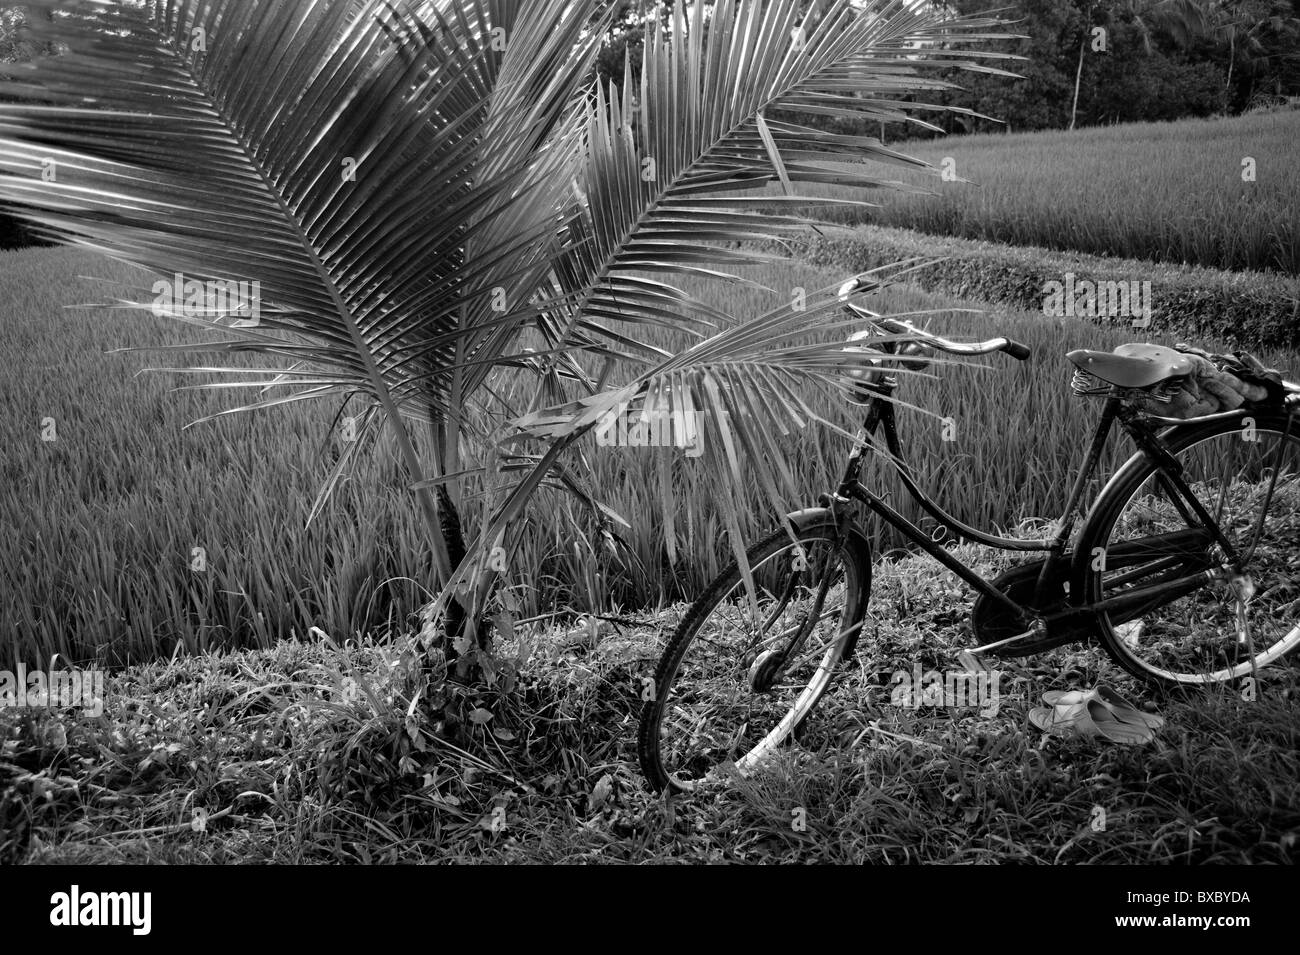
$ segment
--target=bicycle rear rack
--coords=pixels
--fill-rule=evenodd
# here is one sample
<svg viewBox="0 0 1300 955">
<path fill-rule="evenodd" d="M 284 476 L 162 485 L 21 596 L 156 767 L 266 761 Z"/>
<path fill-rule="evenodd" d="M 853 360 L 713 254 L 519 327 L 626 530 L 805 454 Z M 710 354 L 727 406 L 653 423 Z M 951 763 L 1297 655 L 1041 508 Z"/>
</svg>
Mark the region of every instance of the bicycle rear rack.
<svg viewBox="0 0 1300 955">
<path fill-rule="evenodd" d="M 1253 413 L 1250 408 L 1241 408 L 1204 415 L 1185 418 L 1155 415 L 1148 413 L 1143 413 L 1141 417 L 1146 421 L 1160 424 L 1177 425 L 1200 424 L 1215 421 L 1237 418 L 1243 418 Z"/>
</svg>

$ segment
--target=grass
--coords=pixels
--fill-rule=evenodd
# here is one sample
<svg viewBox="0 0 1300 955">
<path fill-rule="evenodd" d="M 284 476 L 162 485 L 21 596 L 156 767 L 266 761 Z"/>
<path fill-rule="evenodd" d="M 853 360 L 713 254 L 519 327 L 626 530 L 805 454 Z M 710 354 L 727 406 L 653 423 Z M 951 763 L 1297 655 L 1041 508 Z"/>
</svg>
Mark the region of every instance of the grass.
<svg viewBox="0 0 1300 955">
<path fill-rule="evenodd" d="M 1300 184 L 1292 172 L 1293 147 L 1300 134 L 1300 110 L 1207 120 L 1190 120 L 1008 135 L 987 134 L 899 144 L 897 150 L 935 165 L 935 173 L 903 169 L 896 178 L 932 194 L 904 196 L 829 186 L 817 194 L 881 202 L 879 209 L 833 211 L 827 218 L 845 223 L 897 226 L 934 234 L 1164 262 L 1300 274 Z M 969 182 L 940 180 L 937 170 L 950 157 L 956 176 Z M 1244 158 L 1255 159 L 1255 182 L 1242 181 Z"/>
<path fill-rule="evenodd" d="M 858 664 L 814 717 L 821 746 L 793 749 L 766 774 L 669 800 L 653 796 L 639 782 L 632 742 L 642 677 L 684 608 L 672 607 L 644 627 L 605 636 L 595 644 L 553 628 L 500 647 L 502 659 L 521 662 L 514 693 L 500 692 L 487 706 L 493 715 L 430 726 L 421 709 L 408 719 L 407 702 L 426 687 L 402 638 L 390 644 L 286 641 L 269 650 L 181 657 L 109 675 L 104 716 L 93 720 L 53 710 L 0 710 L 0 861 L 49 863 L 410 862 L 781 862 L 1294 863 L 1300 828 L 1299 700 L 1295 670 L 1277 671 L 1251 703 L 1224 689 L 1158 701 L 1167 724 L 1150 745 L 1128 748 L 1093 739 L 1043 737 L 1025 718 L 1043 691 L 1108 681 L 1135 700 L 1144 697 L 1095 650 L 1065 648 L 1026 663 L 1005 665 L 1001 706 L 994 716 L 967 710 L 902 710 L 889 706 L 881 672 L 947 665 L 961 644 L 967 592 L 919 558 L 882 565 Z"/>
<path fill-rule="evenodd" d="M 108 309 L 68 310 L 63 305 L 109 298 L 102 284 L 71 281 L 73 274 L 132 280 L 124 267 L 83 253 L 58 249 L 5 253 L 0 288 L 12 311 L 0 324 L 0 351 L 12 368 L 0 386 L 0 436 L 4 449 L 0 518 L 11 531 L 0 547 L 0 666 L 62 657 L 114 665 L 222 647 L 268 646 L 318 627 L 341 637 L 397 628 L 424 602 L 432 564 L 391 447 L 382 442 L 317 523 L 304 529 L 309 508 L 340 443 L 329 431 L 337 408 L 299 404 L 268 412 L 231 416 L 184 431 L 185 424 L 232 405 L 208 392 L 173 392 L 177 379 L 138 370 L 167 360 L 153 355 L 104 355 L 107 348 L 183 341 L 178 323 Z M 1020 312 L 984 316 L 953 314 L 935 317 L 933 327 L 967 338 L 1009 333 L 1034 348 L 1034 360 L 1021 366 L 996 355 L 982 367 L 944 366 L 938 376 L 907 381 L 902 396 L 932 414 L 903 410 L 902 427 L 914 463 L 943 504 L 968 523 L 1003 527 L 1059 509 L 1097 407 L 1070 397 L 1065 350 L 1080 346 L 1108 349 L 1135 336 L 1127 331 Z M 616 557 L 609 556 L 587 511 L 559 492 L 542 493 L 509 576 L 523 616 L 665 606 L 699 592 L 729 558 L 718 502 L 725 493 L 738 499 L 748 540 L 774 522 L 756 487 L 737 488 L 671 449 L 598 447 L 590 435 L 582 446 L 599 498 L 628 521 Z M 847 442 L 823 429 L 810 428 L 786 440 L 787 459 L 805 493 L 789 506 L 805 506 L 837 482 Z M 656 474 L 659 455 L 671 456 L 678 563 L 669 563 Z M 840 277 L 794 263 L 762 274 L 769 288 L 823 288 Z M 961 301 L 899 288 L 880 304 L 887 311 L 960 306 Z M 772 297 L 729 289 L 728 308 L 741 315 L 772 307 Z M 809 399 L 846 429 L 856 425 L 855 408 L 819 395 Z M 57 441 L 40 440 L 44 418 L 55 419 Z M 944 441 L 944 418 L 952 419 L 956 441 Z M 201 546 L 207 570 L 191 569 Z M 880 536 L 882 550 L 900 542 Z"/>
</svg>

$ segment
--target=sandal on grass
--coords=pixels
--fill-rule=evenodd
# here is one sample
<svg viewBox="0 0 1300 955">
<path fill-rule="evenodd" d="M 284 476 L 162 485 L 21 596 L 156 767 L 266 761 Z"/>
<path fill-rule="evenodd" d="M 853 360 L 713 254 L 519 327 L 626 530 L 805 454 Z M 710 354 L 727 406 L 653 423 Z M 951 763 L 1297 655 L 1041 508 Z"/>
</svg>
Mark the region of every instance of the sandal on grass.
<svg viewBox="0 0 1300 955">
<path fill-rule="evenodd" d="M 1085 703 L 1071 703 L 1046 707 L 1037 707 L 1030 710 L 1029 714 L 1030 722 L 1049 735 L 1063 736 L 1075 735 L 1090 736 L 1097 735 L 1097 729 L 1087 711 Z"/>
<path fill-rule="evenodd" d="M 1046 691 L 1041 698 L 1049 706 L 1033 708 L 1029 714 L 1030 722 L 1046 733 L 1059 736 L 1077 735 L 1086 737 L 1101 736 L 1114 742 L 1130 745 L 1135 745 L 1151 741 L 1155 730 L 1164 724 L 1163 718 L 1139 710 L 1116 692 L 1105 686 L 1099 686 L 1090 690 Z"/>
<path fill-rule="evenodd" d="M 1162 717 L 1141 710 L 1112 689 L 1104 685 L 1098 685 L 1095 689 L 1095 698 L 1106 705 L 1118 718 L 1126 722 L 1143 724 L 1154 730 L 1163 726 L 1165 721 Z"/>
<path fill-rule="evenodd" d="M 1131 722 L 1121 718 L 1107 705 L 1099 699 L 1093 698 L 1086 705 L 1089 715 L 1099 734 L 1113 742 L 1130 745 L 1138 745 L 1151 741 L 1154 737 L 1154 730 L 1144 722 Z"/>
</svg>

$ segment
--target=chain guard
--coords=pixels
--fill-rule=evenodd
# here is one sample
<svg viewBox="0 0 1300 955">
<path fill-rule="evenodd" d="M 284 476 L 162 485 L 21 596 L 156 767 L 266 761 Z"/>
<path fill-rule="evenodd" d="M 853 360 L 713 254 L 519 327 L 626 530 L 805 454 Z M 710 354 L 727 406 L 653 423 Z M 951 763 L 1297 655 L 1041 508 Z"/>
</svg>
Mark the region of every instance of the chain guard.
<svg viewBox="0 0 1300 955">
<path fill-rule="evenodd" d="M 1059 562 L 1055 572 L 1048 582 L 1048 602 L 1042 606 L 1034 606 L 1032 602 L 1045 559 L 1011 567 L 991 582 L 1001 592 L 1017 603 L 1041 614 L 1059 612 L 1067 609 L 1066 585 L 1071 571 L 1071 561 L 1067 558 Z M 977 599 L 972 610 L 971 623 L 975 638 L 981 646 L 1007 639 L 1027 630 L 1024 624 L 1009 608 L 982 593 Z M 1047 622 L 1047 635 L 1037 639 L 1026 639 L 991 650 L 988 655 L 1009 658 L 1031 655 L 1070 643 L 1085 641 L 1092 636 L 1093 628 L 1084 621 L 1065 619 Z"/>
</svg>

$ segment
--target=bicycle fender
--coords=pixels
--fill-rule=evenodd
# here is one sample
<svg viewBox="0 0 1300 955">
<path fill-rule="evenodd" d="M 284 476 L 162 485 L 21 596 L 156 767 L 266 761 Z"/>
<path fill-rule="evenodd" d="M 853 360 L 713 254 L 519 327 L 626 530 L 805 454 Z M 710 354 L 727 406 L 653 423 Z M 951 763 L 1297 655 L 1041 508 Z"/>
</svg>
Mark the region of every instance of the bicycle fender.
<svg viewBox="0 0 1300 955">
<path fill-rule="evenodd" d="M 788 513 L 784 518 L 797 535 L 805 530 L 823 526 L 834 528 L 836 524 L 836 515 L 831 509 L 823 507 L 811 507 Z M 872 565 L 872 547 L 870 541 L 854 521 L 848 523 L 846 545 L 868 571 Z"/>
<path fill-rule="evenodd" d="M 872 547 L 870 541 L 855 522 L 847 521 L 846 534 L 843 544 L 850 557 L 861 569 L 866 595 L 863 606 L 863 615 L 870 594 L 872 574 Z M 786 519 L 789 529 L 798 535 L 807 530 L 823 527 L 834 528 L 838 522 L 833 510 L 823 507 L 812 507 L 788 513 Z M 851 658 L 856 651 L 861 635 L 858 631 L 846 646 L 845 659 Z"/>
</svg>

